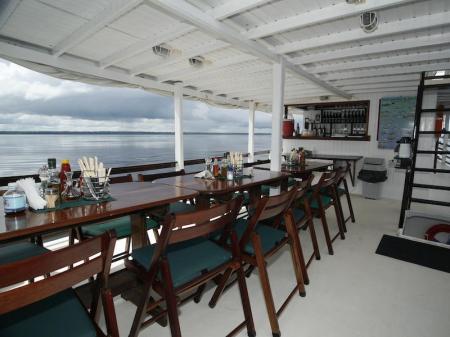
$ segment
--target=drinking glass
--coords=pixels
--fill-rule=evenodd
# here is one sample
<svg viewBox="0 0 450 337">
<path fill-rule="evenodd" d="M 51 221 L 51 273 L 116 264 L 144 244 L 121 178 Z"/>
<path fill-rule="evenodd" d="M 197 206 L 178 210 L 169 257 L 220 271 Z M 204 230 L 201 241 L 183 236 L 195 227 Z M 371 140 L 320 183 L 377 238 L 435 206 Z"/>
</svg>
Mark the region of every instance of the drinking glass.
<svg viewBox="0 0 450 337">
<path fill-rule="evenodd" d="M 212 158 L 207 154 L 205 154 L 205 170 L 211 172 L 211 168 Z"/>
</svg>

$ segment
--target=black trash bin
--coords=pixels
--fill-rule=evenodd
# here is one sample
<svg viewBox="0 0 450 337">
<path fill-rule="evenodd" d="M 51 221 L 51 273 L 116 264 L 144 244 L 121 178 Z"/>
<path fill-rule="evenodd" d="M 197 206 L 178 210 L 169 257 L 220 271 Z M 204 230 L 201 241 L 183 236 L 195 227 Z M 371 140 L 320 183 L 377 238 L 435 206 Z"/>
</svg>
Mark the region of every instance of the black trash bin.
<svg viewBox="0 0 450 337">
<path fill-rule="evenodd" d="M 362 193 L 365 198 L 372 199 L 380 199 L 381 195 L 382 182 L 387 181 L 387 171 L 384 158 L 364 158 L 363 166 L 358 175 L 358 179 L 363 182 L 362 189 Z"/>
</svg>

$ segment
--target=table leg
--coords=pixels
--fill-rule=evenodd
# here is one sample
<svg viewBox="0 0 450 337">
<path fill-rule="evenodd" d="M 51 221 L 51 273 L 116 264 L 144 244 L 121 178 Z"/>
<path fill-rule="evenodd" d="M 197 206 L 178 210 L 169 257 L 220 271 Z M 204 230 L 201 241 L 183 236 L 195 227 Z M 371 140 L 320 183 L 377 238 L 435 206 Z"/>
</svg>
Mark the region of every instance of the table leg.
<svg viewBox="0 0 450 337">
<path fill-rule="evenodd" d="M 210 206 L 210 198 L 208 195 L 204 195 L 200 194 L 200 195 L 196 197 L 196 205 L 197 209 L 201 210 L 208 209 Z"/>
<path fill-rule="evenodd" d="M 249 189 L 248 191 L 250 200 L 250 205 L 256 205 L 256 204 L 261 198 L 261 186 L 258 186 L 250 188 Z"/>
<path fill-rule="evenodd" d="M 149 241 L 146 228 L 145 220 L 146 214 L 144 213 L 136 213 L 130 215 L 131 219 L 132 234 L 131 236 L 133 249 L 138 248 L 149 245 Z"/>
<path fill-rule="evenodd" d="M 356 163 L 354 160 L 353 165 L 352 169 L 349 172 L 353 188 L 355 185 L 355 181 L 356 167 Z M 347 161 L 347 165 L 351 165 L 350 161 Z M 353 170 L 353 175 L 352 173 Z"/>
<path fill-rule="evenodd" d="M 283 192 L 287 191 L 288 189 L 288 178 L 286 175 L 286 178 L 282 179 L 280 183 L 280 191 Z"/>
</svg>

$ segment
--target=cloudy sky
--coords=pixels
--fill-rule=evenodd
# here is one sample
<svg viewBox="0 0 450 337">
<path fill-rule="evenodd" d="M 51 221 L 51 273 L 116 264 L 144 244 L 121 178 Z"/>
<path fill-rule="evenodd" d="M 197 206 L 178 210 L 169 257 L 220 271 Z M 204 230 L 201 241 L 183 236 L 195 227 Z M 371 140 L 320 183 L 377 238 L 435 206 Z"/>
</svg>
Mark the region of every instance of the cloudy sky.
<svg viewBox="0 0 450 337">
<path fill-rule="evenodd" d="M 138 89 L 115 88 L 95 86 L 76 82 L 57 79 L 35 72 L 5 60 L 0 59 L 0 131 L 121 131 L 173 131 L 173 98 L 161 96 Z M 221 109 L 207 105 L 203 103 L 185 100 L 184 105 L 184 111 L 185 131 L 196 132 L 247 132 L 247 111 L 236 109 Z M 255 120 L 256 126 L 256 132 L 270 132 L 270 115 L 257 111 Z"/>
</svg>

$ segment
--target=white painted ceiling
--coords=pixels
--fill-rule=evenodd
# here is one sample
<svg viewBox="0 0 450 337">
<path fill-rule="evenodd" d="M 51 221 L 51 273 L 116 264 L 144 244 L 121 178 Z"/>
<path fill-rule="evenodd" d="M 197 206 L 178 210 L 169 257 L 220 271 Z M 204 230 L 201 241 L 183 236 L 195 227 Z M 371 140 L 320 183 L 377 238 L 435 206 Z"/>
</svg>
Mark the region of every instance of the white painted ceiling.
<svg viewBox="0 0 450 337">
<path fill-rule="evenodd" d="M 219 104 L 246 107 L 249 101 L 256 101 L 261 109 L 270 109 L 272 88 L 272 63 L 280 59 L 286 64 L 285 104 L 317 100 L 319 96 L 328 95 L 334 98 L 364 97 L 372 93 L 388 92 L 415 93 L 422 71 L 450 69 L 450 0 L 366 0 L 361 4 L 347 4 L 345 0 L 130 0 L 1 0 L 0 5 L 0 56 L 19 62 L 25 61 L 58 68 L 64 71 L 140 86 L 153 91 L 170 94 L 173 90 L 173 83 L 181 81 L 186 88 L 185 95 Z M 377 11 L 380 25 L 373 33 L 366 33 L 361 29 L 359 14 L 368 10 Z M 153 53 L 152 47 L 163 43 L 175 50 L 170 57 L 164 58 Z M 188 58 L 202 55 L 206 61 L 200 69 L 189 65 Z"/>
</svg>

